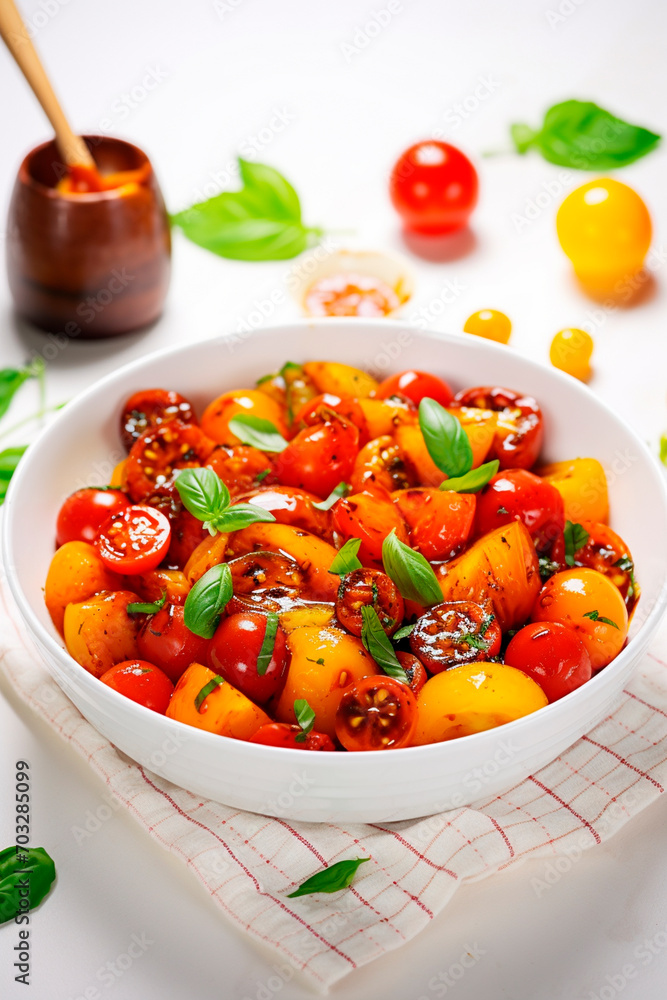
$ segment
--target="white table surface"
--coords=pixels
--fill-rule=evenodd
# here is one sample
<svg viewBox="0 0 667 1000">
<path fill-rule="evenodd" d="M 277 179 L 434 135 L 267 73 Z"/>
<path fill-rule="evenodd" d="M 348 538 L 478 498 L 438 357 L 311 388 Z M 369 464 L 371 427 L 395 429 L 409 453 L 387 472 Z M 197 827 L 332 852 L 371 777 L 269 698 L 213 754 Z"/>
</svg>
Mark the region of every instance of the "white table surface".
<svg viewBox="0 0 667 1000">
<path fill-rule="evenodd" d="M 667 8 L 657 0 L 475 0 L 469 3 L 417 0 L 324 3 L 305 0 L 142 0 L 22 0 L 22 9 L 35 28 L 35 40 L 79 131 L 108 131 L 139 143 L 152 158 L 173 211 L 233 176 L 232 158 L 259 137 L 259 158 L 282 169 L 298 188 L 307 221 L 356 234 L 336 237 L 340 244 L 400 250 L 412 257 L 419 285 L 408 318 L 422 312 L 432 327 L 458 331 L 469 313 L 484 306 L 504 309 L 515 323 L 511 349 L 545 360 L 552 333 L 565 326 L 588 326 L 596 340 L 594 387 L 654 446 L 667 427 L 667 340 L 664 329 L 664 262 L 634 308 L 604 312 L 577 289 L 555 238 L 554 212 L 565 191 L 590 178 L 546 164 L 536 156 L 477 159 L 482 151 L 506 146 L 509 121 L 538 122 L 546 105 L 571 97 L 590 98 L 657 131 L 666 131 L 664 49 Z M 100 968 L 125 951 L 134 933 L 153 942 L 131 968 L 100 991 L 111 1000 L 266 998 L 273 957 L 230 927 L 190 874 L 119 810 L 80 845 L 71 832 L 103 803 L 104 787 L 77 755 L 28 711 L 0 679 L 0 846 L 13 842 L 10 815 L 13 763 L 18 756 L 32 762 L 34 844 L 45 844 L 58 863 L 58 890 L 33 918 L 32 998 L 66 1000 L 84 996 Z M 589 852 L 540 897 L 531 880 L 545 878 L 545 862 L 536 862 L 460 890 L 446 910 L 412 944 L 352 974 L 332 991 L 341 1000 L 381 996 L 389 1000 L 445 996 L 518 1000 L 663 999 L 667 972 L 667 947 L 644 950 L 644 940 L 662 942 L 667 922 L 667 802 L 659 802 L 606 844 Z M 106 343 L 71 343 L 48 367 L 48 401 L 60 402 L 120 364 L 162 346 L 215 335 L 256 319 L 256 311 L 283 282 L 289 263 L 243 264 L 222 261 L 175 236 L 173 282 L 164 318 L 148 332 Z M 472 233 L 432 261 L 411 254 L 388 201 L 385 182 L 393 160 L 405 145 L 438 132 L 476 157 L 481 173 L 481 198 Z M 7 55 L 0 51 L 1 216 L 20 157 L 49 131 Z M 663 256 L 666 154 L 657 152 L 622 172 L 650 205 L 656 227 L 654 244 Z M 1 365 L 18 363 L 45 344 L 44 336 L 15 322 L 5 280 L 0 280 Z M 13 980 L 13 923 L 0 929 L 0 995 L 10 1000 L 27 995 Z M 449 991 L 438 977 L 474 944 L 484 954 Z M 36 408 L 36 387 L 28 387 L 10 411 L 18 418 Z M 297 315 L 287 297 L 265 311 L 271 324 Z M 550 189 L 549 203 L 525 226 L 526 205 Z M 380 9 L 394 11 L 380 33 L 363 28 Z M 307 987 L 294 981 L 279 992 L 292 1000 L 310 995 Z M 635 971 L 625 984 L 619 971 L 625 964 Z"/>
</svg>

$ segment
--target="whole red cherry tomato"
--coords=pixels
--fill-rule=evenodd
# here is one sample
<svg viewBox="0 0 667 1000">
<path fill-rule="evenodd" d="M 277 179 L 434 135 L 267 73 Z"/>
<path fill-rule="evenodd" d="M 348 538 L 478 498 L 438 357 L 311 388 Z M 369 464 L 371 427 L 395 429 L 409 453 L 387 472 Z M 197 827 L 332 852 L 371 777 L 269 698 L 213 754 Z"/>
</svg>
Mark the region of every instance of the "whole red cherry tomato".
<svg viewBox="0 0 667 1000">
<path fill-rule="evenodd" d="M 499 413 L 495 437 L 486 460 L 499 459 L 500 469 L 515 468 L 530 468 L 538 458 L 543 438 L 543 419 L 541 410 L 536 400 L 531 396 L 523 395 L 513 390 L 497 387 L 477 387 L 459 392 L 455 397 L 455 403 L 462 406 L 494 410 Z"/>
<path fill-rule="evenodd" d="M 190 631 L 184 624 L 184 610 L 182 606 L 166 603 L 165 606 L 145 621 L 137 635 L 137 646 L 141 657 L 152 663 L 166 674 L 174 685 L 190 664 L 194 662 L 206 665 L 209 641 Z"/>
<path fill-rule="evenodd" d="M 294 418 L 293 425 L 295 429 L 304 426 L 310 426 L 327 419 L 329 410 L 337 413 L 347 421 L 357 427 L 360 437 L 360 445 L 365 444 L 369 439 L 367 423 L 363 410 L 358 400 L 350 397 L 343 398 L 331 393 L 323 393 L 309 400 L 299 409 Z"/>
<path fill-rule="evenodd" d="M 133 445 L 128 456 L 126 468 L 126 480 L 129 493 L 135 502 L 143 500 L 161 487 L 172 482 L 174 471 L 181 468 L 201 466 L 205 464 L 216 445 L 205 436 L 198 426 L 175 420 L 147 429 Z"/>
<path fill-rule="evenodd" d="M 349 480 L 359 448 L 359 431 L 354 425 L 337 417 L 306 428 L 298 433 L 277 457 L 275 467 L 278 480 L 282 485 L 300 488 L 325 498 L 340 482 Z"/>
<path fill-rule="evenodd" d="M 383 571 L 367 568 L 351 571 L 343 577 L 338 591 L 335 608 L 338 621 L 352 634 L 361 636 L 363 623 L 362 608 L 368 606 L 374 607 L 384 631 L 390 636 L 396 631 L 404 616 L 404 601 L 394 582 Z"/>
<path fill-rule="evenodd" d="M 362 564 L 382 568 L 382 547 L 384 539 L 394 529 L 399 540 L 407 544 L 408 536 L 405 524 L 399 510 L 392 502 L 389 494 L 382 495 L 365 491 L 338 500 L 332 508 L 333 526 L 344 542 L 353 537 L 361 538 L 358 557 Z"/>
<path fill-rule="evenodd" d="M 472 531 L 477 499 L 474 494 L 459 494 L 452 491 L 444 491 L 434 488 L 416 488 L 394 492 L 393 498 L 410 530 L 411 544 L 430 561 L 441 561 L 450 559 L 464 547 Z"/>
<path fill-rule="evenodd" d="M 303 730 L 297 725 L 282 723 L 270 723 L 261 727 L 248 742 L 269 746 L 312 751 L 335 751 L 336 747 L 328 735 L 312 731 L 303 738 Z"/>
<path fill-rule="evenodd" d="M 168 518 L 157 509 L 147 506 L 133 505 L 126 508 L 106 521 L 98 533 L 95 544 L 101 558 L 108 569 L 120 574 L 135 574 L 145 572 L 156 568 L 167 554 L 170 542 L 171 529 Z"/>
<path fill-rule="evenodd" d="M 101 682 L 114 689 L 119 693 L 151 710 L 164 715 L 168 706 L 174 687 L 170 679 L 152 663 L 142 660 L 136 659 L 121 662 L 113 666 L 100 677 Z"/>
<path fill-rule="evenodd" d="M 177 392 L 160 389 L 148 389 L 137 392 L 128 398 L 122 411 L 120 424 L 123 443 L 128 451 L 145 430 L 176 419 L 187 424 L 197 423 L 192 405 L 188 400 Z"/>
<path fill-rule="evenodd" d="M 417 700 L 411 687 L 389 676 L 373 675 L 362 679 L 345 690 L 336 713 L 335 724 L 336 736 L 347 751 L 366 751 L 394 749 L 410 745 L 417 723 Z"/>
<path fill-rule="evenodd" d="M 429 373 L 416 370 L 408 370 L 398 374 L 390 376 L 381 382 L 375 393 L 375 397 L 382 399 L 397 395 L 401 395 L 408 398 L 418 405 L 423 398 L 431 398 L 446 408 L 453 399 L 453 392 L 445 381 Z"/>
<path fill-rule="evenodd" d="M 434 140 L 427 140 L 414 145 L 404 152 L 394 166 L 390 180 L 390 197 L 407 228 L 426 234 L 443 234 L 465 226 L 478 200 L 478 179 L 476 171 L 469 159 L 457 148 L 449 144 Z"/>
<path fill-rule="evenodd" d="M 590 680 L 592 674 L 591 661 L 582 639 L 570 628 L 563 624 L 555 622 L 541 622 L 526 625 L 511 639 L 505 654 L 505 662 L 529 675 L 542 689 L 551 703 Z"/>
<path fill-rule="evenodd" d="M 281 690 L 285 680 L 290 659 L 285 634 L 278 622 L 278 615 L 245 612 L 231 615 L 221 621 L 210 643 L 208 654 L 208 665 L 254 702 L 262 705 Z M 260 654 L 265 651 L 264 663 L 260 662 Z"/>
<path fill-rule="evenodd" d="M 64 501 L 57 517 L 56 542 L 59 547 L 69 541 L 80 541 L 93 542 L 102 524 L 111 516 L 119 513 L 131 504 L 125 494 L 117 490 L 103 490 L 90 487 L 79 490 L 72 494 Z"/>
<path fill-rule="evenodd" d="M 525 469 L 510 469 L 494 476 L 478 495 L 475 522 L 476 535 L 482 535 L 514 520 L 521 521 L 526 526 L 539 552 L 547 551 L 562 534 L 565 523 L 563 498 L 554 486 Z"/>
<path fill-rule="evenodd" d="M 271 460 L 263 453 L 254 447 L 243 445 L 228 446 L 219 444 L 211 453 L 205 465 L 214 471 L 228 488 L 233 496 L 257 487 L 259 483 L 263 485 L 271 481 L 273 469 Z"/>
<path fill-rule="evenodd" d="M 431 672 L 435 673 L 475 661 L 487 661 L 500 652 L 502 636 L 501 629 L 493 615 L 474 602 L 451 602 L 435 606 L 419 617 L 409 638 L 412 650 Z"/>
</svg>

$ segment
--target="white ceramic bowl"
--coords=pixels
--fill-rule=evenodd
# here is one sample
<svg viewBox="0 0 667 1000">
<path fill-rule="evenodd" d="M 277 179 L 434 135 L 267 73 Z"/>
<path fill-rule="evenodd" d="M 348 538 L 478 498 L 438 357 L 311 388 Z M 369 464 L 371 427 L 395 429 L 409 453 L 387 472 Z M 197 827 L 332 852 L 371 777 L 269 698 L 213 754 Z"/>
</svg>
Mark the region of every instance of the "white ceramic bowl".
<svg viewBox="0 0 667 1000">
<path fill-rule="evenodd" d="M 395 321 L 316 320 L 256 332 L 244 340 L 220 338 L 157 353 L 114 372 L 71 402 L 28 452 L 12 482 L 5 508 L 3 552 L 10 586 L 33 639 L 58 684 L 93 726 L 138 763 L 199 795 L 256 812 L 309 821 L 378 822 L 415 818 L 500 793 L 549 762 L 607 714 L 654 633 L 666 601 L 667 498 L 660 470 L 639 438 L 586 388 L 570 377 L 515 355 L 510 349 L 470 336 L 430 335 Z M 257 377 L 282 365 L 283 361 L 327 358 L 351 363 L 383 375 L 412 366 L 444 375 L 455 388 L 493 383 L 535 394 L 544 409 L 547 460 L 593 455 L 605 465 L 610 485 L 612 524 L 627 541 L 635 559 L 643 594 L 632 624 L 630 641 L 622 653 L 590 682 L 551 706 L 503 727 L 450 742 L 382 753 L 318 754 L 260 746 L 212 735 L 159 716 L 100 684 L 66 653 L 44 607 L 42 588 L 53 549 L 56 514 L 64 497 L 81 485 L 107 482 L 112 468 L 122 456 L 117 427 L 121 405 L 132 391 L 157 385 L 182 391 L 199 409 L 222 390 L 253 385 Z"/>
</svg>

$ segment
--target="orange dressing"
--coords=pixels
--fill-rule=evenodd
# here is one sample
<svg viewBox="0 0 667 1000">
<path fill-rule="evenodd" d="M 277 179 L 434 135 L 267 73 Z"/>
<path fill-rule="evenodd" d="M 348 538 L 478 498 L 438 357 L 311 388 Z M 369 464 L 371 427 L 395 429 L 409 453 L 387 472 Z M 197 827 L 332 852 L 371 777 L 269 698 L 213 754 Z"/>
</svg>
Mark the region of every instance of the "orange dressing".
<svg viewBox="0 0 667 1000">
<path fill-rule="evenodd" d="M 353 316 L 371 318 L 376 318 L 385 316 L 397 308 L 401 301 L 396 291 L 380 279 L 370 274 L 341 273 L 320 278 L 309 287 L 304 299 L 304 305 L 307 312 L 314 316 Z"/>
</svg>

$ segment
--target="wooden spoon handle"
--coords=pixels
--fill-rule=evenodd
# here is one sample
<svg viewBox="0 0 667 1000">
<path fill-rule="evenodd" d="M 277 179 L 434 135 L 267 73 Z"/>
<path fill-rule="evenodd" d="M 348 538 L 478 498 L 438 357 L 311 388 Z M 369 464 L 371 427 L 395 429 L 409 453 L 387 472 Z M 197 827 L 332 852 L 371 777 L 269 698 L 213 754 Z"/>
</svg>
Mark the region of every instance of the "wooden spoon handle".
<svg viewBox="0 0 667 1000">
<path fill-rule="evenodd" d="M 61 155 L 67 166 L 81 165 L 95 169 L 94 161 L 83 139 L 72 131 L 53 90 L 50 82 L 29 36 L 20 14 L 12 0 L 0 0 L 0 34 L 37 98 L 53 127 L 56 135 L 56 141 Z"/>
</svg>

